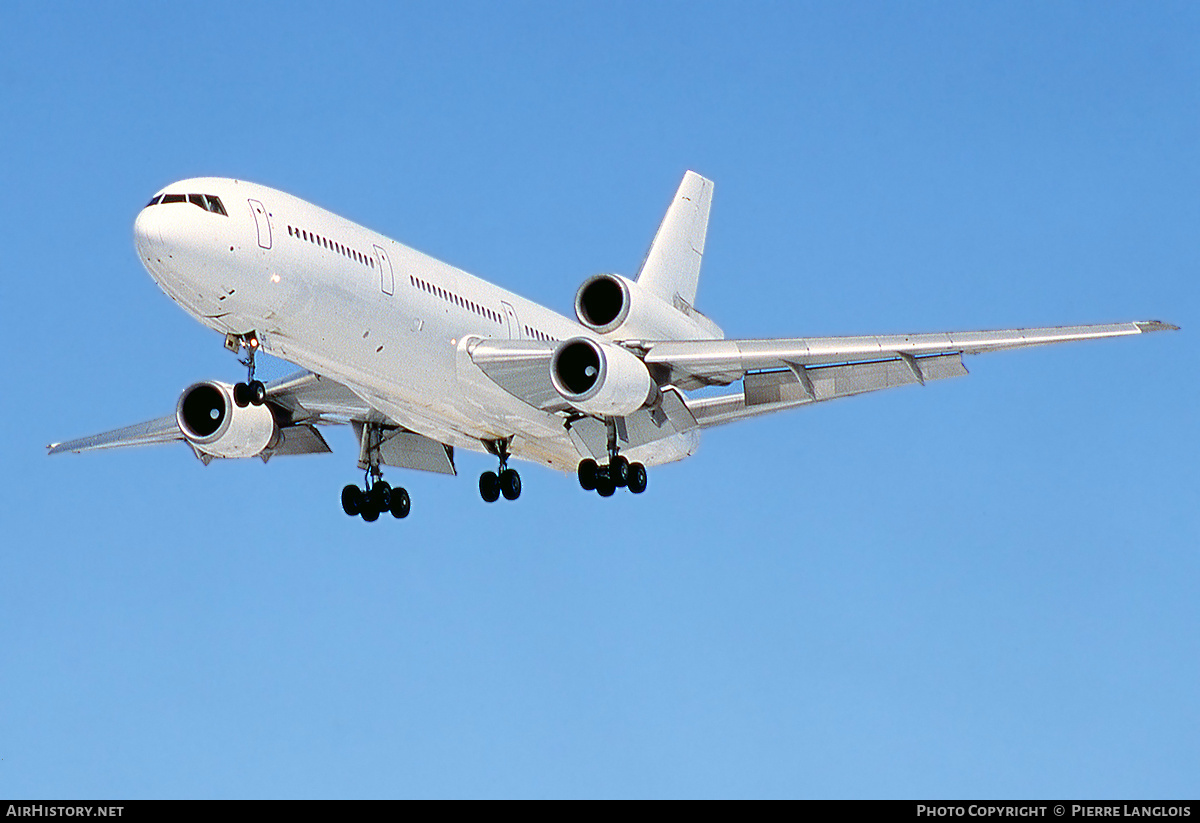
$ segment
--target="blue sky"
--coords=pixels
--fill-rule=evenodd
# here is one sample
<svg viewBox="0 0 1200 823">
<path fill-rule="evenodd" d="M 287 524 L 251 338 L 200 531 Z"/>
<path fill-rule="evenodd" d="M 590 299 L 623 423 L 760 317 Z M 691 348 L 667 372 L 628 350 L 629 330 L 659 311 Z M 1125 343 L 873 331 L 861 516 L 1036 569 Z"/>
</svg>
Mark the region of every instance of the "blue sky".
<svg viewBox="0 0 1200 823">
<path fill-rule="evenodd" d="M 0 524 L 0 795 L 48 797 L 661 796 L 932 797 L 1192 797 L 1200 790 L 1200 517 L 1197 513 L 1200 160 L 1200 9 L 1191 3 L 869 3 L 91 4 L 6 2 L 0 10 L 0 312 L 5 338 Z M 391 472 L 414 496 L 411 518 L 368 525 L 340 513 L 337 490 L 359 477 L 349 433 L 332 431 L 333 456 L 199 464 L 183 446 L 47 459 L 44 444 L 165 414 L 192 380 L 239 374 L 217 337 L 180 312 L 137 264 L 130 233 L 135 213 L 162 184 L 193 175 L 238 176 L 284 189 L 566 313 L 581 280 L 598 271 L 633 273 L 684 169 L 715 179 L 716 190 L 698 305 L 734 337 L 927 331 L 1159 318 L 1184 326 L 1179 333 L 969 358 L 970 378 L 852 399 L 708 431 L 695 458 L 651 472 L 648 493 L 601 500 L 565 476 L 528 466 L 517 504 L 483 505 L 474 479 L 491 461 L 461 454 L 458 479 Z"/>
</svg>

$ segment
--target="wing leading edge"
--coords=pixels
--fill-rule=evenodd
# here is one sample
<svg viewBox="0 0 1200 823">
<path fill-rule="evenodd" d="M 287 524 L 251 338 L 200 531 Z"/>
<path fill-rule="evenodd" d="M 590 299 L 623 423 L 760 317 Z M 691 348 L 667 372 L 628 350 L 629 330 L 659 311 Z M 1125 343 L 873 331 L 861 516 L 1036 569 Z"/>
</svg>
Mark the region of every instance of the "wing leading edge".
<svg viewBox="0 0 1200 823">
<path fill-rule="evenodd" d="M 866 336 L 696 341 L 665 341 L 644 343 L 646 365 L 656 365 L 668 370 L 670 382 L 683 388 L 730 384 L 750 371 L 831 364 L 923 357 L 941 354 L 972 354 L 1064 342 L 1131 335 L 1179 328 L 1160 321 L 1139 321 L 1123 323 L 1001 330 Z"/>
</svg>

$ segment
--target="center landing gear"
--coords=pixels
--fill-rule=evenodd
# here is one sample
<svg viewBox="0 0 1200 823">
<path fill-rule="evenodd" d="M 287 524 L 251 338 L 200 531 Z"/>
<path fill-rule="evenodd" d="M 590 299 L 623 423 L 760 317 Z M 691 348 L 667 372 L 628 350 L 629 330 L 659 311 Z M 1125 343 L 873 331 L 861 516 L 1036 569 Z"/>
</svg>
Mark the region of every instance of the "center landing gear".
<svg viewBox="0 0 1200 823">
<path fill-rule="evenodd" d="M 254 378 L 255 368 L 255 355 L 261 345 L 254 331 L 241 335 L 226 334 L 225 348 L 236 353 L 243 347 L 247 350 L 246 357 L 238 359 L 240 363 L 246 367 L 248 372 L 247 382 L 235 384 L 233 390 L 234 403 L 239 407 L 245 407 L 249 405 L 262 405 L 266 398 L 266 390 L 264 384 Z"/>
<path fill-rule="evenodd" d="M 497 501 L 502 493 L 507 500 L 516 500 L 521 494 L 521 480 L 519 474 L 514 470 L 507 467 L 507 462 L 509 455 L 507 447 L 508 441 L 504 440 L 497 440 L 485 444 L 499 459 L 499 468 L 498 473 L 489 471 L 482 473 L 479 480 L 479 488 L 482 499 L 486 502 L 491 503 Z"/>
<path fill-rule="evenodd" d="M 363 489 L 353 484 L 344 487 L 341 494 L 342 508 L 348 516 L 361 516 L 364 521 L 373 522 L 383 513 L 390 513 L 395 519 L 402 519 L 410 513 L 411 501 L 406 489 L 400 487 L 392 488 L 382 477 L 379 459 L 380 430 L 378 426 L 367 424 L 364 428 L 362 450 L 367 465 Z"/>
<path fill-rule="evenodd" d="M 581 487 L 589 492 L 593 490 L 603 497 L 611 497 L 617 487 L 627 487 L 632 493 L 639 494 L 644 492 L 647 486 L 647 474 L 644 465 L 637 462 L 631 463 L 618 453 L 615 422 L 610 420 L 607 424 L 608 428 L 608 445 L 609 459 L 607 465 L 601 466 L 593 458 L 586 458 L 579 463 L 577 474 Z"/>
</svg>

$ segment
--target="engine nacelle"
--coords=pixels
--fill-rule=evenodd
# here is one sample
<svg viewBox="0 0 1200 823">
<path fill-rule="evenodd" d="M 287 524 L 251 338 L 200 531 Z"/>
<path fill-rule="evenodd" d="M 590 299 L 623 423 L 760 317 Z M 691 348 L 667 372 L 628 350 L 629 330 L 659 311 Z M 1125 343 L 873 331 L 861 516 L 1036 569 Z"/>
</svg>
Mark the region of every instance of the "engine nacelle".
<svg viewBox="0 0 1200 823">
<path fill-rule="evenodd" d="M 277 424 L 271 411 L 266 405 L 238 407 L 233 400 L 233 390 L 231 384 L 215 381 L 204 381 L 192 385 L 183 392 L 178 400 L 176 414 L 177 423 L 188 441 L 200 451 L 216 457 L 231 458 L 253 457 L 261 453 L 276 441 L 278 434 Z"/>
<path fill-rule="evenodd" d="M 550 367 L 552 383 L 561 396 L 574 407 L 585 413 L 603 416 L 623 417 L 654 401 L 657 397 L 658 389 L 642 360 L 627 350 L 612 344 L 598 342 L 582 336 L 565 340 L 558 345 L 553 354 Z"/>
<path fill-rule="evenodd" d="M 585 281 L 576 293 L 575 310 L 578 321 L 599 334 L 627 340 L 635 339 L 658 340 L 723 339 L 723 332 L 709 319 L 690 307 L 682 309 L 670 304 L 657 295 L 639 286 L 637 282 L 614 274 L 597 274 Z"/>
</svg>

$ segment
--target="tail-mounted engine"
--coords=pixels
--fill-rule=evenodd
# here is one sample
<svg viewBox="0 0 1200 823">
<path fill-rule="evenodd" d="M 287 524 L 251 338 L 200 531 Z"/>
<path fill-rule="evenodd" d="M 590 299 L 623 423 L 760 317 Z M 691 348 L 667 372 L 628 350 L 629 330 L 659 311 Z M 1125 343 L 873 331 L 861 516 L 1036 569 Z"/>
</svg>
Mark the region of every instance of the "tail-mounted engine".
<svg viewBox="0 0 1200 823">
<path fill-rule="evenodd" d="M 579 322 L 601 335 L 627 340 L 636 339 L 657 340 L 721 339 L 724 333 L 712 321 L 680 300 L 678 305 L 672 305 L 635 282 L 614 274 L 597 274 L 585 281 L 576 293 L 575 312 Z"/>
<path fill-rule="evenodd" d="M 658 389 L 642 360 L 627 350 L 613 344 L 594 341 L 588 338 L 577 337 L 561 342 L 553 353 L 551 363 L 551 379 L 555 388 L 564 399 L 574 407 L 587 414 L 622 417 L 630 414 L 657 399 Z"/>
<path fill-rule="evenodd" d="M 182 393 L 177 404 L 176 416 L 179 427 L 189 442 L 199 451 L 216 457 L 231 458 L 253 457 L 263 452 L 278 440 L 278 426 L 268 405 L 253 405 L 239 406 L 234 402 L 232 385 L 217 381 L 207 381 L 194 384 Z"/>
</svg>

